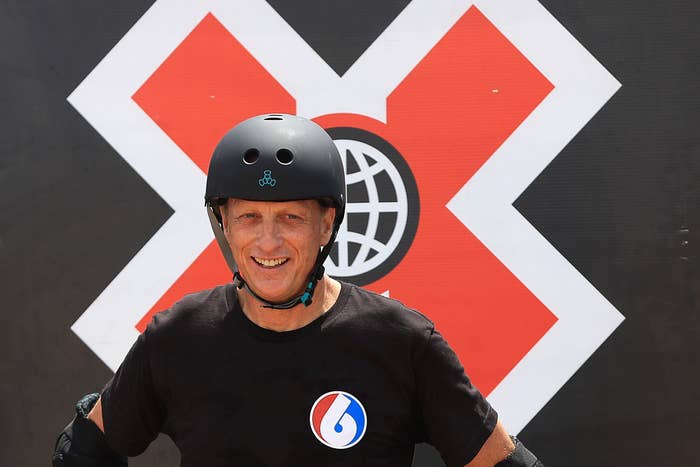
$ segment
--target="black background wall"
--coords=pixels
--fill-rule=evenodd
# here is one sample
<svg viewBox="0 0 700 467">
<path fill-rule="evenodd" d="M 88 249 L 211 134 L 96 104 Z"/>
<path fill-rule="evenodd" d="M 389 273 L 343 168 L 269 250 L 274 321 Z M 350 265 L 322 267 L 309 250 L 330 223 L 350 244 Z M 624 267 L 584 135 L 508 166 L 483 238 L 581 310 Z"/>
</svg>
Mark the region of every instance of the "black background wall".
<svg viewBox="0 0 700 467">
<path fill-rule="evenodd" d="M 515 206 L 627 319 L 519 435 L 549 465 L 646 465 L 697 466 L 696 440 L 700 435 L 698 356 L 700 296 L 700 181 L 700 6 L 693 1 L 549 0 L 541 2 L 624 86 L 521 196 Z M 149 7 L 150 1 L 94 2 L 3 1 L 0 5 L 2 83 L 0 141 L 0 262 L 1 318 L 0 437 L 5 443 L 0 463 L 9 466 L 48 465 L 55 436 L 70 417 L 72 401 L 87 391 L 98 390 L 112 374 L 68 328 L 171 214 L 171 210 L 66 101 L 65 98 Z M 365 2 L 326 2 L 322 19 L 313 13 L 313 1 L 271 2 L 299 33 L 341 74 L 403 8 L 405 2 Z M 177 465 L 178 454 L 171 441 L 162 437 L 131 465 Z M 416 465 L 439 465 L 428 450 L 418 452 Z"/>
</svg>

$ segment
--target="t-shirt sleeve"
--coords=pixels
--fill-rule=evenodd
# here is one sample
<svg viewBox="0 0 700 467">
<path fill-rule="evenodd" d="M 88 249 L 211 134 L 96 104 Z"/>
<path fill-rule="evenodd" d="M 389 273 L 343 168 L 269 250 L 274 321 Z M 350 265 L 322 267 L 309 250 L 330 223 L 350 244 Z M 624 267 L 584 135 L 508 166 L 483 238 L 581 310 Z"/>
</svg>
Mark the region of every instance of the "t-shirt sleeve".
<svg viewBox="0 0 700 467">
<path fill-rule="evenodd" d="M 497 421 L 497 414 L 483 396 L 470 382 L 457 356 L 439 332 L 431 327 L 426 340 L 416 357 L 416 380 L 424 433 L 427 441 L 440 452 L 447 466 L 463 466 L 473 459 L 494 429 Z"/>
<path fill-rule="evenodd" d="M 102 412 L 106 438 L 109 445 L 122 455 L 135 456 L 143 452 L 159 433 L 163 422 L 163 408 L 154 386 L 149 350 L 148 330 L 139 336 L 115 374 L 105 387 L 101 396 Z"/>
</svg>

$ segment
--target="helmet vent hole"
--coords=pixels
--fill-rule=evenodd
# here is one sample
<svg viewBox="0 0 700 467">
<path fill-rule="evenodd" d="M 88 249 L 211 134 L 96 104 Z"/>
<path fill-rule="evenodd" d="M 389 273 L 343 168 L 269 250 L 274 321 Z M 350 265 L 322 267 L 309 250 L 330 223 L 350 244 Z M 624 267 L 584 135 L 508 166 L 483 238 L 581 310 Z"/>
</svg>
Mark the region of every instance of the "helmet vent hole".
<svg viewBox="0 0 700 467">
<path fill-rule="evenodd" d="M 278 121 L 283 120 L 283 118 L 278 116 L 271 116 L 264 118 L 264 120 L 271 121 L 269 120 L 274 120 Z"/>
<path fill-rule="evenodd" d="M 288 149 L 282 148 L 284 149 L 279 149 L 276 154 L 276 157 L 279 163 L 284 165 L 288 165 L 292 163 L 294 156 L 292 152 Z"/>
<path fill-rule="evenodd" d="M 247 164 L 254 164 L 258 159 L 260 154 L 258 149 L 254 148 L 249 148 L 251 149 L 246 150 L 243 156 L 243 161 Z"/>
</svg>

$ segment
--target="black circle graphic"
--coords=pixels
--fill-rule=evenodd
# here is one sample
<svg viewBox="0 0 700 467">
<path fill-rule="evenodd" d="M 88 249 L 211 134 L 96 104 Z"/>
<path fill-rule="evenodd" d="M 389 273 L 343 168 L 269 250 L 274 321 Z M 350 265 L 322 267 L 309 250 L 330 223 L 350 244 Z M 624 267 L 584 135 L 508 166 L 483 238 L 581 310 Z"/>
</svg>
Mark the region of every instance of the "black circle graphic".
<svg viewBox="0 0 700 467">
<path fill-rule="evenodd" d="M 415 236 L 420 216 L 420 201 L 416 182 L 410 167 L 396 148 L 376 134 L 355 127 L 334 127 L 326 130 L 337 144 L 345 161 L 347 184 L 347 202 L 345 224 L 334 244 L 326 264 L 334 266 L 328 268 L 331 275 L 361 286 L 371 283 L 385 276 L 399 264 L 409 249 Z M 363 251 L 368 268 L 349 267 L 346 274 L 339 266 L 339 242 L 344 242 L 344 257 L 353 262 Z M 361 170 L 357 163 L 359 156 L 364 166 L 380 167 L 385 164 L 386 170 L 373 169 L 371 175 L 362 177 L 364 181 L 352 182 Z M 390 210 L 364 213 L 353 209 L 353 205 L 360 206 L 393 206 Z M 372 240 L 366 238 L 367 228 L 372 223 L 375 227 Z M 369 151 L 356 154 L 358 148 L 367 147 Z M 375 191 L 370 196 L 367 178 Z M 353 237 L 356 241 L 343 238 L 343 232 Z M 392 179 L 391 173 L 398 174 L 399 180 Z M 352 149 L 345 147 L 347 142 L 351 142 Z M 370 202 L 370 198 L 374 198 L 374 203 Z M 399 209 L 395 213 L 391 209 Z"/>
</svg>

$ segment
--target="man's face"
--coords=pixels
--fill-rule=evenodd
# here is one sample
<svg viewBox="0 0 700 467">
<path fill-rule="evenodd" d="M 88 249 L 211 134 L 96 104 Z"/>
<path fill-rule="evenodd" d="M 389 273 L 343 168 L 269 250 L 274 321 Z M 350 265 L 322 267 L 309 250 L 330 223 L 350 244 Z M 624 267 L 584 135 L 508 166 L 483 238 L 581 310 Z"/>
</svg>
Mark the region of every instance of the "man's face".
<svg viewBox="0 0 700 467">
<path fill-rule="evenodd" d="M 302 292 L 315 261 L 320 247 L 329 242 L 332 231 L 335 208 L 323 208 L 314 200 L 307 200 L 276 202 L 229 199 L 226 205 L 222 206 L 222 221 L 226 237 L 241 275 L 254 292 L 269 301 L 275 302 L 286 300 Z"/>
</svg>

